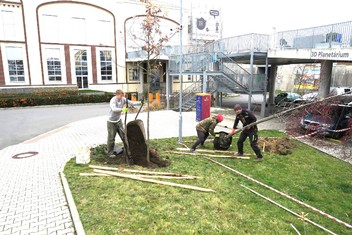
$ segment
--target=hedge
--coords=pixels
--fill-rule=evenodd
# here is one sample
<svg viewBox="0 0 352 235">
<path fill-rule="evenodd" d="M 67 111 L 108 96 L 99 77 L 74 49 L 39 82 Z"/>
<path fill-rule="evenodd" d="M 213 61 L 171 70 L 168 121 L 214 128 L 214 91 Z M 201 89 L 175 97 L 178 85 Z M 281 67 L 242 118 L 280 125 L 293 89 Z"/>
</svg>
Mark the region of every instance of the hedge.
<svg viewBox="0 0 352 235">
<path fill-rule="evenodd" d="M 12 94 L 0 95 L 0 108 L 11 107 L 23 107 L 27 106 L 50 105 L 67 104 L 88 103 L 92 103 L 109 102 L 112 96 L 113 98 L 113 93 L 106 92 L 102 94 L 80 94 L 74 91 L 65 91 L 63 92 L 41 92 L 30 94 Z"/>
</svg>

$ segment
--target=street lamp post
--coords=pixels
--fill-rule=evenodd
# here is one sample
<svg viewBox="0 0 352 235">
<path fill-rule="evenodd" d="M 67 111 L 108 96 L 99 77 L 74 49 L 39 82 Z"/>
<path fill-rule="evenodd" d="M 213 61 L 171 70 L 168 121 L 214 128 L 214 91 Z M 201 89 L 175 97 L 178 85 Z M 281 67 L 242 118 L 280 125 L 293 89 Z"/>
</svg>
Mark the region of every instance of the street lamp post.
<svg viewBox="0 0 352 235">
<path fill-rule="evenodd" d="M 179 62 L 180 85 L 179 104 L 179 135 L 178 142 L 181 143 L 182 141 L 182 90 L 183 82 L 182 67 L 182 29 L 183 31 L 182 22 L 182 16 L 183 18 L 182 9 L 182 0 L 180 0 L 180 46 L 179 57 L 180 55 Z"/>
</svg>

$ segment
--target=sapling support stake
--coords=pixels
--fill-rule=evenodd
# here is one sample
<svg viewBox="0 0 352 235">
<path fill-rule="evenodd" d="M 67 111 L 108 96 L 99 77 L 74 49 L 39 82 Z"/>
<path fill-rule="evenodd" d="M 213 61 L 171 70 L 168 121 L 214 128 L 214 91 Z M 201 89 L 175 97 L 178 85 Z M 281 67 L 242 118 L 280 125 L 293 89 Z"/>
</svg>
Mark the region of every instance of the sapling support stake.
<svg viewBox="0 0 352 235">
<path fill-rule="evenodd" d="M 290 225 L 295 231 L 298 235 L 302 235 L 301 234 L 293 224 L 290 224 Z"/>
<path fill-rule="evenodd" d="M 261 197 L 278 206 L 283 209 L 300 218 L 304 221 L 305 221 L 313 225 L 318 227 L 323 230 L 331 234 L 336 235 L 338 235 L 337 234 L 329 230 L 314 222 L 310 220 L 309 219 L 302 216 L 287 208 L 278 203 L 267 197 L 266 197 L 252 189 L 249 188 L 241 184 L 241 186 L 245 188 L 255 194 Z"/>
<path fill-rule="evenodd" d="M 225 155 L 219 155 L 209 154 L 205 154 L 190 152 L 173 151 L 167 151 L 168 153 L 172 153 L 188 155 L 198 156 L 209 157 L 218 158 L 222 158 L 239 159 L 244 159 L 248 160 L 251 158 L 248 156 L 241 156 Z"/>
<path fill-rule="evenodd" d="M 206 188 L 203 188 L 191 185 L 181 184 L 164 181 L 157 180 L 151 179 L 143 178 L 136 176 L 109 171 L 104 171 L 96 169 L 94 169 L 94 172 L 111 175 L 114 176 L 136 180 L 141 181 L 158 184 L 162 185 L 166 185 L 171 186 L 183 188 L 195 190 L 205 192 L 215 192 L 214 190 Z"/>
<path fill-rule="evenodd" d="M 305 203 L 286 194 L 276 189 L 257 180 L 240 172 L 221 163 L 213 159 L 209 158 L 206 158 L 209 160 L 229 170 L 258 184 L 281 195 L 295 202 L 312 210 L 332 220 L 337 222 L 342 225 L 346 226 L 346 227 L 351 229 L 352 227 L 352 225 L 349 224 L 328 214 L 323 211 L 316 208 Z"/>
</svg>

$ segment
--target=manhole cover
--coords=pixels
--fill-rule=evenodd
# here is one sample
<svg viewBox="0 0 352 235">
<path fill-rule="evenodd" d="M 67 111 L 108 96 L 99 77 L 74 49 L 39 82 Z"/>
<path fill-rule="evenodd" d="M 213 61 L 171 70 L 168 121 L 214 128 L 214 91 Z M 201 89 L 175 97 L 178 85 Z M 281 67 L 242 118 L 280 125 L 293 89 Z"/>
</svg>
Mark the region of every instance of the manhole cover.
<svg viewBox="0 0 352 235">
<path fill-rule="evenodd" d="M 32 157 L 38 154 L 38 152 L 32 151 L 28 152 L 26 152 L 17 154 L 11 157 L 14 159 L 20 159 Z"/>
</svg>

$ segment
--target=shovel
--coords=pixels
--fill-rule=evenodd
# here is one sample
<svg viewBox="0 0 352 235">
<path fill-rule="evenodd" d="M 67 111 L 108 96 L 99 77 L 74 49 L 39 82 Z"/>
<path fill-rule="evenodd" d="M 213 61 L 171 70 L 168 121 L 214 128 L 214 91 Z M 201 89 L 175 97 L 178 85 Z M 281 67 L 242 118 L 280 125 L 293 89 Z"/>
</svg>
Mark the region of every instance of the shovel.
<svg viewBox="0 0 352 235">
<path fill-rule="evenodd" d="M 139 109 L 135 118 L 135 120 L 136 120 L 144 104 L 144 100 L 142 100 L 141 103 L 141 105 Z"/>
<path fill-rule="evenodd" d="M 133 165 L 133 159 L 130 152 L 128 140 L 127 135 L 127 112 L 125 113 L 124 128 L 125 126 L 124 135 L 124 145 L 126 153 L 126 161 L 128 165 Z M 125 96 L 126 100 L 126 106 L 124 107 L 128 108 L 128 98 L 129 97 Z"/>
</svg>

